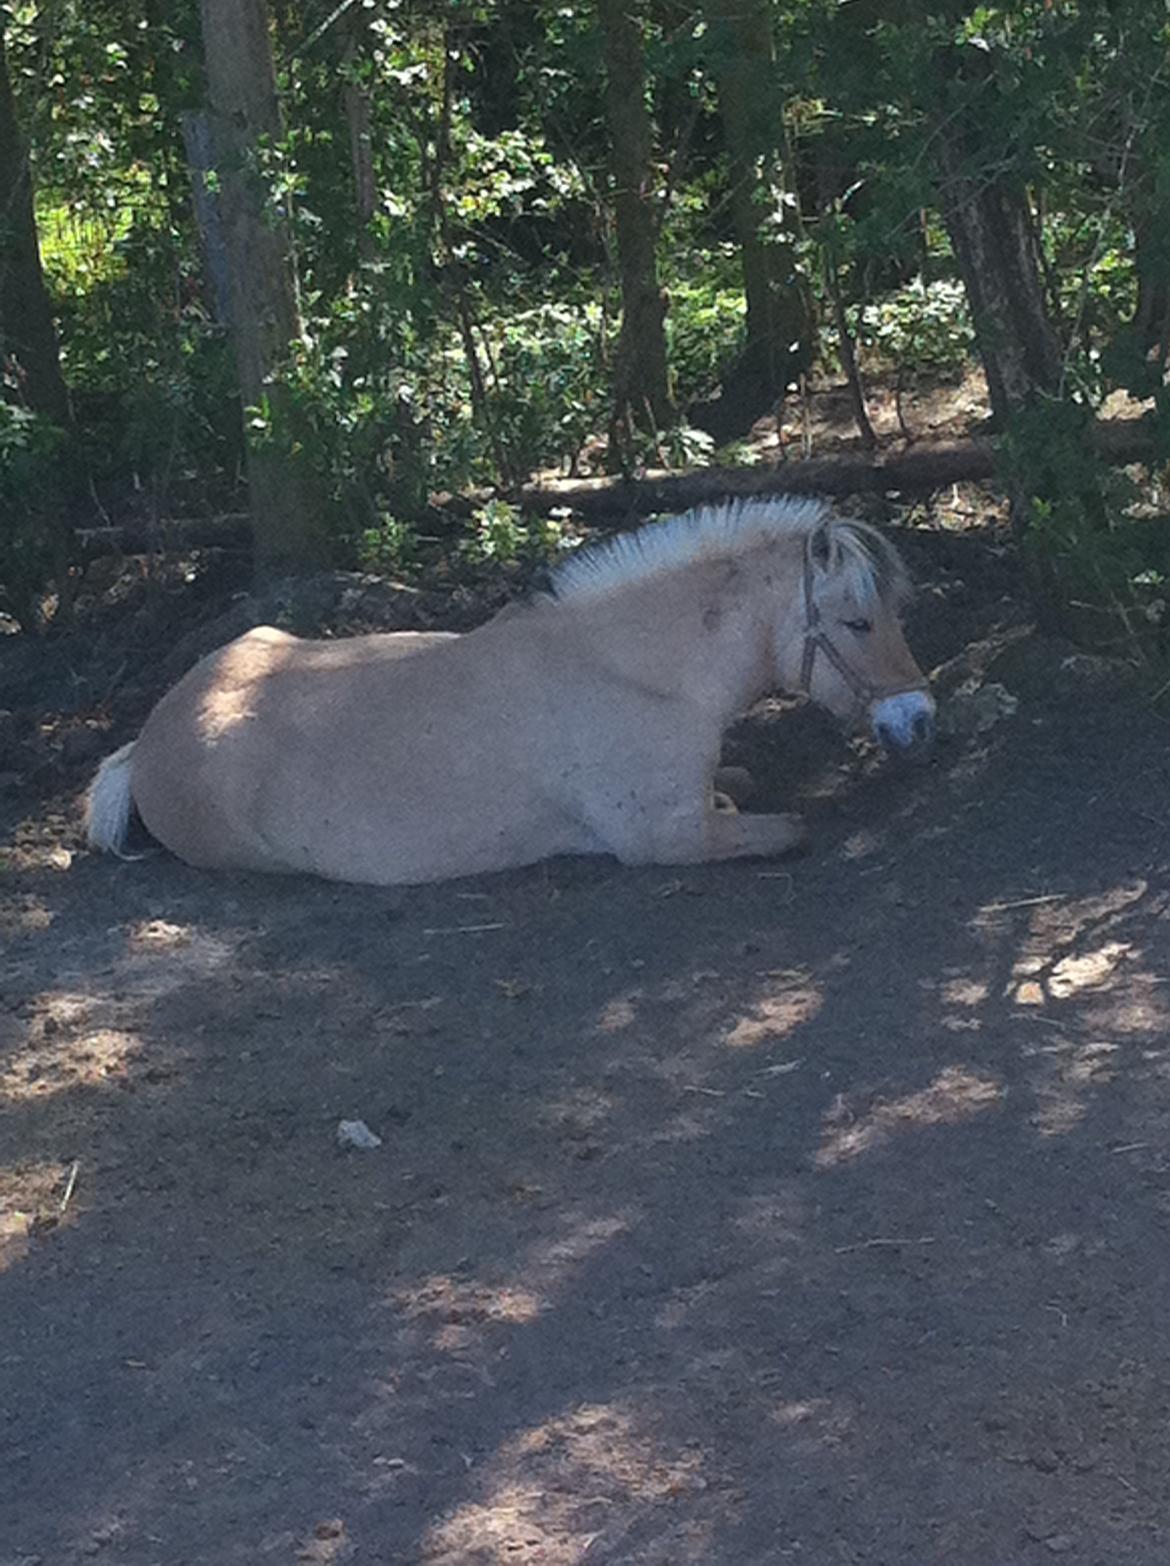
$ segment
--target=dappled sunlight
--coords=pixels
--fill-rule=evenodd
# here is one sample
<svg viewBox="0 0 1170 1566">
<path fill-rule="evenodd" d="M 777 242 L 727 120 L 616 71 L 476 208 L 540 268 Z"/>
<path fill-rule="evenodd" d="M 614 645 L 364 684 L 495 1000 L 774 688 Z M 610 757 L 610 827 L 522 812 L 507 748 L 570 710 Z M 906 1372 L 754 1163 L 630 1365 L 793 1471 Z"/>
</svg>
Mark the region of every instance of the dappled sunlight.
<svg viewBox="0 0 1170 1566">
<path fill-rule="evenodd" d="M 193 926 L 149 918 L 110 932 L 124 943 L 112 963 L 91 975 L 69 971 L 73 985 L 26 995 L 7 1020 L 0 1063 L 0 1100 L 13 1103 L 37 1101 L 78 1089 L 100 1088 L 126 1083 L 143 1064 L 146 1052 L 140 1031 L 144 1007 L 187 985 L 215 978 L 234 958 L 234 944 L 229 937 L 209 934 Z M 156 1060 L 149 1069 L 153 1077 L 164 1076 L 169 1068 Z"/>
<path fill-rule="evenodd" d="M 478 1495 L 427 1530 L 422 1554 L 428 1559 L 482 1563 L 486 1566 L 529 1560 L 547 1566 L 575 1566 L 618 1509 L 625 1525 L 632 1511 L 665 1505 L 706 1485 L 697 1451 L 667 1451 L 644 1430 L 620 1402 L 586 1404 L 532 1426 L 503 1443 L 487 1464 L 477 1486 Z"/>
<path fill-rule="evenodd" d="M 1039 1067 L 1034 1086 L 1037 1102 L 1033 1123 L 1039 1134 L 1048 1137 L 1063 1135 L 1073 1130 L 1084 1118 L 1089 1090 L 1114 1081 L 1119 1064 L 1120 1046 L 1104 1041 L 1081 1043 L 1061 1038 L 1034 1047 L 1024 1052 L 1037 1060 Z"/>
<path fill-rule="evenodd" d="M 192 926 L 182 925 L 159 919 L 151 919 L 130 924 L 127 928 L 127 951 L 132 952 L 153 952 L 190 946 L 198 935 Z"/>
<path fill-rule="evenodd" d="M 1058 961 L 1052 969 L 1048 981 L 1048 992 L 1057 999 L 1065 999 L 1085 989 L 1100 989 L 1111 979 L 1122 962 L 1133 958 L 1136 954 L 1131 944 L 1115 941 L 1080 956 L 1068 956 Z"/>
<path fill-rule="evenodd" d="M 613 1034 L 623 1031 L 634 1023 L 636 1015 L 633 997 L 619 997 L 610 1001 L 603 1007 L 597 1024 L 599 1031 L 605 1034 Z"/>
<path fill-rule="evenodd" d="M 986 981 L 973 979 L 969 975 L 947 979 L 940 989 L 940 997 L 945 1004 L 958 1007 L 971 1008 L 979 1006 L 989 998 L 990 986 Z"/>
<path fill-rule="evenodd" d="M 790 970 L 768 975 L 772 992 L 763 995 L 725 1032 L 724 1043 L 733 1048 L 753 1048 L 785 1038 L 818 1015 L 824 1004 L 823 991 L 805 970 Z"/>
<path fill-rule="evenodd" d="M 220 651 L 214 682 L 206 686 L 200 696 L 196 717 L 196 731 L 202 742 L 213 745 L 254 719 L 264 676 L 270 672 L 267 659 L 261 650 L 285 639 L 270 627 L 259 627 Z"/>
<path fill-rule="evenodd" d="M 42 934 L 50 928 L 56 915 L 44 898 L 31 893 L 6 895 L 0 903 L 0 937 L 6 940 L 13 940 L 28 935 Z"/>
<path fill-rule="evenodd" d="M 445 1352 L 455 1352 L 470 1346 L 478 1335 L 478 1329 L 488 1324 L 525 1324 L 535 1320 L 549 1302 L 527 1288 L 514 1285 L 491 1285 L 477 1280 L 457 1279 L 445 1274 L 429 1276 L 410 1290 L 397 1292 L 395 1299 L 404 1320 L 411 1322 L 424 1322 L 431 1330 L 431 1345 Z"/>
<path fill-rule="evenodd" d="M 1032 1129 L 1044 1139 L 1068 1135 L 1083 1124 L 1096 1094 L 1127 1074 L 1161 1060 L 1161 1048 L 1140 1052 L 1144 1041 L 1161 1043 L 1170 1032 L 1170 996 L 1165 975 L 1156 971 L 1142 944 L 1167 914 L 1167 897 L 1151 893 L 1145 880 L 1133 880 L 1086 897 L 1047 892 L 982 905 L 972 923 L 984 949 L 983 970 L 948 969 L 938 983 L 924 978 L 921 988 L 935 993 L 945 1010 L 938 1023 L 949 1033 L 993 1035 L 1006 1021 L 1024 1066 L 1031 1099 L 1028 1117 Z M 838 1161 L 844 1151 L 871 1144 L 876 1128 L 871 1117 L 833 1130 L 820 1161 Z M 880 1129 L 888 1129 L 890 1110 L 886 1105 L 879 1116 Z"/>
<path fill-rule="evenodd" d="M 104 996 L 72 991 L 50 991 L 29 998 L 23 1005 L 18 1039 L 0 1062 L 0 1099 L 13 1103 L 41 1099 L 79 1087 L 103 1086 L 125 1079 L 133 1062 L 141 1055 L 142 1043 L 134 1030 L 111 1026 L 112 1003 Z"/>
<path fill-rule="evenodd" d="M 843 1164 L 880 1145 L 896 1133 L 917 1128 L 961 1123 L 998 1106 L 1004 1096 L 1001 1083 L 957 1064 L 944 1069 L 926 1088 L 897 1099 L 877 1102 L 865 1115 L 855 1115 L 842 1094 L 826 1116 L 822 1144 L 814 1160 L 819 1168 L 828 1168 Z"/>
<path fill-rule="evenodd" d="M 221 739 L 252 718 L 254 714 L 253 692 L 247 687 L 227 687 L 210 690 L 205 696 L 199 708 L 196 720 L 198 733 L 203 740 L 213 743 Z"/>
<path fill-rule="evenodd" d="M 395 1291 L 391 1300 L 405 1322 L 424 1327 L 430 1346 L 443 1353 L 458 1353 L 482 1344 L 484 1331 L 496 1326 L 522 1326 L 530 1324 L 551 1307 L 572 1282 L 583 1263 L 634 1225 L 638 1214 L 628 1211 L 601 1218 L 572 1213 L 560 1231 L 533 1244 L 523 1256 L 515 1278 L 503 1282 L 434 1273 L 409 1288 Z"/>
<path fill-rule="evenodd" d="M 1006 989 L 1006 998 L 1023 1011 L 1043 1012 L 1054 1002 L 1053 1021 L 1068 1006 L 1082 1022 L 1091 1021 L 1092 1027 L 1131 1036 L 1158 1034 L 1170 1026 L 1170 998 L 1166 993 L 1166 977 L 1144 965 L 1144 951 L 1130 942 L 1112 941 L 1082 952 L 1025 953 L 1014 961 Z"/>
<path fill-rule="evenodd" d="M 236 943 L 228 936 L 211 934 L 195 926 L 178 924 L 154 918 L 127 926 L 125 951 L 116 968 L 120 988 L 136 997 L 155 999 L 189 982 L 207 980 L 234 960 Z"/>
<path fill-rule="evenodd" d="M 765 1241 L 770 1248 L 803 1242 L 807 1217 L 806 1203 L 798 1194 L 769 1192 L 744 1198 L 731 1226 L 755 1246 Z"/>
<path fill-rule="evenodd" d="M 1030 950 L 1014 961 L 1008 986 L 1008 994 L 1019 1006 L 1041 1006 L 1049 999 L 1066 1000 L 1087 992 L 1100 992 L 1111 985 L 1123 964 L 1133 962 L 1140 954 L 1127 942 L 1111 941 L 1083 953 L 1058 956 L 1054 950 L 1044 951 Z"/>
<path fill-rule="evenodd" d="M 1051 948 L 1059 942 L 1070 944 L 1092 927 L 1107 927 L 1118 918 L 1135 912 L 1147 893 L 1147 883 L 1144 879 L 1114 887 L 1103 893 L 1079 898 L 1065 893 L 1044 893 L 988 902 L 979 907 L 969 923 L 974 932 L 1006 935 L 1010 933 L 1013 915 L 1028 914 L 1029 936 Z"/>
<path fill-rule="evenodd" d="M 13 1103 L 40 1099 L 81 1087 L 99 1087 L 127 1078 L 132 1065 L 142 1052 L 142 1043 L 134 1032 L 102 1027 L 90 1030 L 83 1026 L 74 1031 L 30 1041 L 30 1047 L 5 1064 L 0 1071 L 0 1099 Z"/>
<path fill-rule="evenodd" d="M 72 1221 L 74 1214 L 72 1203 L 78 1180 L 78 1164 L 30 1161 L 0 1167 L 0 1272 L 22 1260 L 27 1254 L 33 1238 L 38 1234 Z"/>
<path fill-rule="evenodd" d="M 857 1436 L 858 1422 L 854 1412 L 823 1396 L 805 1399 L 785 1399 L 774 1404 L 768 1414 L 770 1421 L 791 1435 L 825 1448 L 835 1448 L 851 1441 Z"/>
<path fill-rule="evenodd" d="M 886 834 L 870 829 L 859 829 L 848 836 L 840 851 L 842 858 L 849 862 L 861 861 L 881 851 L 886 845 Z"/>
<path fill-rule="evenodd" d="M 1000 993 L 1021 1014 L 1048 1015 L 1052 1021 L 1075 1014 L 1081 1022 L 1091 1020 L 1092 1027 L 1131 1035 L 1155 1033 L 1170 1024 L 1170 1007 L 1164 992 L 1167 977 L 1147 967 L 1143 947 L 1129 937 L 1134 920 L 1165 917 L 1168 898 L 1150 894 L 1146 880 L 1135 880 L 1094 895 L 1079 898 L 1053 893 L 982 905 L 972 922 L 973 931 L 1015 948 L 1004 980 L 999 981 Z M 1023 932 L 1012 926 L 1021 914 L 1026 916 Z M 947 996 L 954 1005 L 963 991 L 957 989 Z M 958 981 L 962 986 L 983 981 Z"/>
<path fill-rule="evenodd" d="M 630 1231 L 640 1219 L 640 1213 L 631 1207 L 601 1218 L 576 1215 L 561 1233 L 536 1243 L 530 1248 L 525 1257 L 524 1272 L 533 1276 L 547 1294 L 566 1285 L 583 1263 L 618 1237 Z"/>
</svg>

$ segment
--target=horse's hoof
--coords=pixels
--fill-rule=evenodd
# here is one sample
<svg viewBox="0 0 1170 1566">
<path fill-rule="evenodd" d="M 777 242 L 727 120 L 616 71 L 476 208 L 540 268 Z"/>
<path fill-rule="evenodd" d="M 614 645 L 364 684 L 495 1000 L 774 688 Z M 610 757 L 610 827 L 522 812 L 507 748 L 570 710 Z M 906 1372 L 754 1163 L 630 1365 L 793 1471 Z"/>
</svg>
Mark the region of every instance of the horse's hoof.
<svg viewBox="0 0 1170 1566">
<path fill-rule="evenodd" d="M 714 776 L 714 787 L 719 794 L 729 797 L 736 807 L 744 807 L 758 791 L 755 780 L 747 769 L 739 766 L 721 766 L 716 769 Z"/>
<path fill-rule="evenodd" d="M 789 835 L 781 852 L 796 855 L 807 851 L 809 840 L 809 829 L 803 816 L 793 813 L 784 813 L 781 819 L 785 822 Z"/>
</svg>

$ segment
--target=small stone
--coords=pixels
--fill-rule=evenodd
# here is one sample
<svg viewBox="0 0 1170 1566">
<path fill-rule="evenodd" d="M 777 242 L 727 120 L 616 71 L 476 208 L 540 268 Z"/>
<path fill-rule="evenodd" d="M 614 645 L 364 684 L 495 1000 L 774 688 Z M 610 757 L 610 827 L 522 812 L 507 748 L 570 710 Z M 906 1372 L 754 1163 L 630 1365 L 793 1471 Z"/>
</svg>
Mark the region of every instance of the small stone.
<svg viewBox="0 0 1170 1566">
<path fill-rule="evenodd" d="M 1030 1465 L 1042 1473 L 1056 1473 L 1060 1466 L 1060 1459 L 1052 1449 L 1040 1449 L 1029 1456 Z"/>
<path fill-rule="evenodd" d="M 1054 1554 L 1065 1554 L 1074 1548 L 1075 1540 L 1069 1534 L 1052 1534 L 1044 1541 L 1047 1549 Z"/>
<path fill-rule="evenodd" d="M 337 1139 L 340 1146 L 344 1149 L 372 1150 L 382 1146 L 382 1139 L 373 1132 L 363 1120 L 341 1120 L 337 1129 Z"/>
</svg>

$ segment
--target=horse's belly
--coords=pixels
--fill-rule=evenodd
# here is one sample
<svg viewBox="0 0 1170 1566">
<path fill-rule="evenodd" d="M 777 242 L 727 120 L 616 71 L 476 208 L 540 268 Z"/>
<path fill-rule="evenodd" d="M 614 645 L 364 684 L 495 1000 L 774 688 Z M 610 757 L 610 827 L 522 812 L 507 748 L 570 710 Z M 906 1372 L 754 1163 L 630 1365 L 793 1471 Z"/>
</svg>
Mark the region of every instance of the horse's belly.
<svg viewBox="0 0 1170 1566">
<path fill-rule="evenodd" d="M 531 779 L 483 779 L 473 792 L 466 778 L 434 775 L 420 792 L 415 778 L 399 793 L 348 784 L 337 791 L 314 786 L 311 774 L 292 775 L 267 801 L 257 822 L 257 836 L 282 869 L 304 870 L 330 879 L 378 884 L 410 884 L 496 871 L 528 864 L 556 854 L 588 851 L 591 841 L 583 826 L 531 788 Z"/>
</svg>

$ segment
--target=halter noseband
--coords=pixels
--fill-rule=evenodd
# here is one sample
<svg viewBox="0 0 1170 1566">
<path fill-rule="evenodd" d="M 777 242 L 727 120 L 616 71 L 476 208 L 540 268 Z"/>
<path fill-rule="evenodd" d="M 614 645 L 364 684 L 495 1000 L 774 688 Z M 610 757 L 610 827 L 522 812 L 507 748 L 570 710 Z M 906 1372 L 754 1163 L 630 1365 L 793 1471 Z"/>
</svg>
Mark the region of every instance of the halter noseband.
<svg viewBox="0 0 1170 1566">
<path fill-rule="evenodd" d="M 882 686 L 866 679 L 849 663 L 823 627 L 820 610 L 815 601 L 813 590 L 812 542 L 811 537 L 804 551 L 803 587 L 806 627 L 804 637 L 799 689 L 811 697 L 811 681 L 817 652 L 822 653 L 857 699 L 860 710 L 865 710 L 878 700 L 913 690 L 926 690 L 925 682 L 916 682 L 910 685 Z"/>
</svg>

